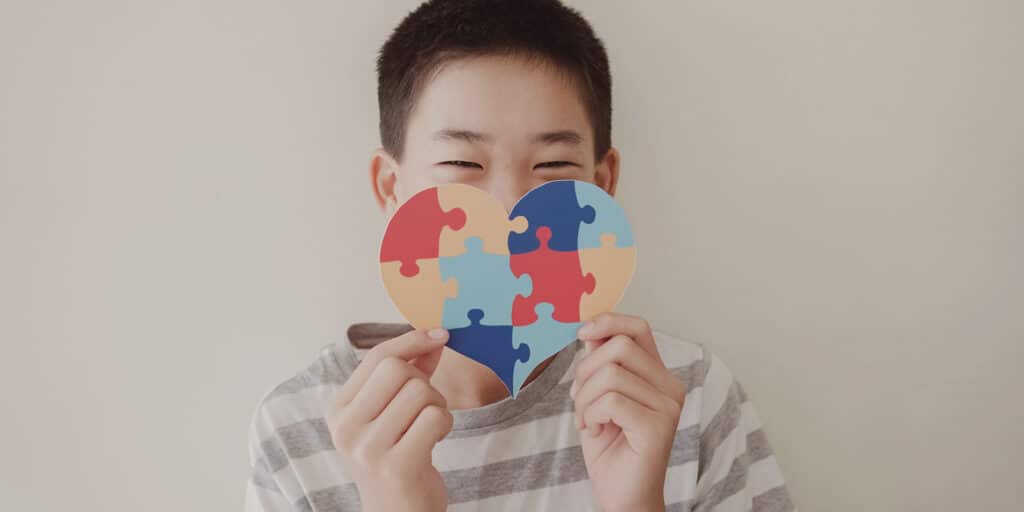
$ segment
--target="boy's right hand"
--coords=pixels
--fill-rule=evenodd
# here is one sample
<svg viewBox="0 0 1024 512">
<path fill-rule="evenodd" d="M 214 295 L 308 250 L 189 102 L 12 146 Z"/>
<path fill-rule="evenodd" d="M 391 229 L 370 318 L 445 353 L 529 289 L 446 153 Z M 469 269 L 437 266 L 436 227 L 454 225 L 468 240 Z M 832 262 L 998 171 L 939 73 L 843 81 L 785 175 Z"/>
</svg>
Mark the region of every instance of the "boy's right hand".
<svg viewBox="0 0 1024 512">
<path fill-rule="evenodd" d="M 453 418 L 446 406 L 446 400 L 429 382 L 448 337 L 447 331 L 437 329 L 432 331 L 414 330 L 380 344 L 371 349 L 336 395 L 326 415 L 327 422 L 335 448 L 341 457 L 343 466 L 357 486 L 364 510 L 445 510 L 447 506 L 447 491 L 440 474 L 432 464 L 432 448 L 451 431 Z"/>
</svg>

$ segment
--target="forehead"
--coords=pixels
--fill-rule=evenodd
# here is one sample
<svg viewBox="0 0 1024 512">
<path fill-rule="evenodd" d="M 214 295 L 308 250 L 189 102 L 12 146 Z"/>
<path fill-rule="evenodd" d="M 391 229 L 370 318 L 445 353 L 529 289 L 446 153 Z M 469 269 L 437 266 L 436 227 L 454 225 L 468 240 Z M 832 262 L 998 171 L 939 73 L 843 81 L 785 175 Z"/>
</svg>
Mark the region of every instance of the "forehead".
<svg viewBox="0 0 1024 512">
<path fill-rule="evenodd" d="M 577 88 L 569 76 L 546 62 L 528 61 L 519 57 L 484 56 L 453 60 L 443 65 L 421 91 L 408 122 L 409 140 L 424 137 L 438 130 L 455 128 L 490 133 L 497 138 L 527 137 L 535 132 L 558 129 L 576 130 L 588 141 L 592 140 L 592 130 Z"/>
</svg>

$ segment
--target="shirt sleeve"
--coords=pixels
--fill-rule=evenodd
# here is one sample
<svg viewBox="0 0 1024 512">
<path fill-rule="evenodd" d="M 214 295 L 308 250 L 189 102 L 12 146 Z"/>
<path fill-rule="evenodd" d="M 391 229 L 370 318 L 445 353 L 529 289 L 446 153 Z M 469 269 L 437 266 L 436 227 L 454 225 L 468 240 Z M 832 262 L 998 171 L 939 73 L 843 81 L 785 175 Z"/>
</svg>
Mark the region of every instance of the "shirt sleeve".
<svg viewBox="0 0 1024 512">
<path fill-rule="evenodd" d="M 705 350 L 707 372 L 705 376 L 701 416 L 698 473 L 695 499 L 692 508 L 693 512 L 790 512 L 796 510 L 787 488 L 780 468 L 770 446 L 758 416 L 740 384 L 721 360 L 715 355 Z"/>
<path fill-rule="evenodd" d="M 250 425 L 248 437 L 248 446 L 250 466 L 249 477 L 246 483 L 245 500 L 245 512 L 280 512 L 296 510 L 282 491 L 275 473 L 287 471 L 287 467 L 275 472 L 273 468 L 275 459 L 283 459 L 284 453 L 278 446 L 276 438 L 271 434 L 267 440 L 263 439 L 264 433 L 273 432 L 272 425 L 269 421 L 261 404 L 253 416 Z"/>
</svg>

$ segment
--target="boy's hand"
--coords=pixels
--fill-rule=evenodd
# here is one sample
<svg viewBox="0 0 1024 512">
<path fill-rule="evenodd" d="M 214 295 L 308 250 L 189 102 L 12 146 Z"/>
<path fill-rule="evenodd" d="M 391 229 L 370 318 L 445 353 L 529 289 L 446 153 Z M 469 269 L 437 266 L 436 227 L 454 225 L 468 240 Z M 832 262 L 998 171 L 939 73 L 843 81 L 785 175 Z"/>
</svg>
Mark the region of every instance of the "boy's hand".
<svg viewBox="0 0 1024 512">
<path fill-rule="evenodd" d="M 589 352 L 578 365 L 570 393 L 574 399 L 577 428 L 584 429 L 581 433 L 583 454 L 597 500 L 603 510 L 664 510 L 663 496 L 668 460 L 685 397 L 685 385 L 667 370 L 658 353 L 650 327 L 642 318 L 606 312 L 594 318 L 579 329 L 578 338 L 585 342 Z"/>
<path fill-rule="evenodd" d="M 452 426 L 452 417 L 441 394 L 429 384 L 429 379 L 437 365 L 448 334 L 443 330 L 433 330 L 429 335 L 421 330 L 414 330 L 372 348 L 336 395 L 327 415 L 327 421 L 333 442 L 345 468 L 356 484 L 364 510 L 444 510 L 447 506 L 447 491 L 441 476 L 432 463 L 432 448 L 448 434 Z"/>
</svg>

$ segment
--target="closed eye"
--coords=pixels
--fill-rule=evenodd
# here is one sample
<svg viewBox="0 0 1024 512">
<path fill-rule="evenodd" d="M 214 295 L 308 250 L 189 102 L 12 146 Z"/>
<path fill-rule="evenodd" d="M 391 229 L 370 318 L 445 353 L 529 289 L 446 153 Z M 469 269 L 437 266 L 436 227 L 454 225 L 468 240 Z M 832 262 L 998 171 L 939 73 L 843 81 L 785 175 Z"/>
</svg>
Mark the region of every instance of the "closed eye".
<svg viewBox="0 0 1024 512">
<path fill-rule="evenodd" d="M 558 167 L 573 166 L 577 166 L 579 165 L 572 162 L 564 161 L 555 161 L 551 162 L 545 162 L 537 165 L 537 167 Z"/>
<path fill-rule="evenodd" d="M 471 162 L 464 161 L 458 160 L 453 161 L 447 161 L 439 163 L 438 165 L 451 165 L 459 167 L 483 167 L 478 164 Z"/>
</svg>

